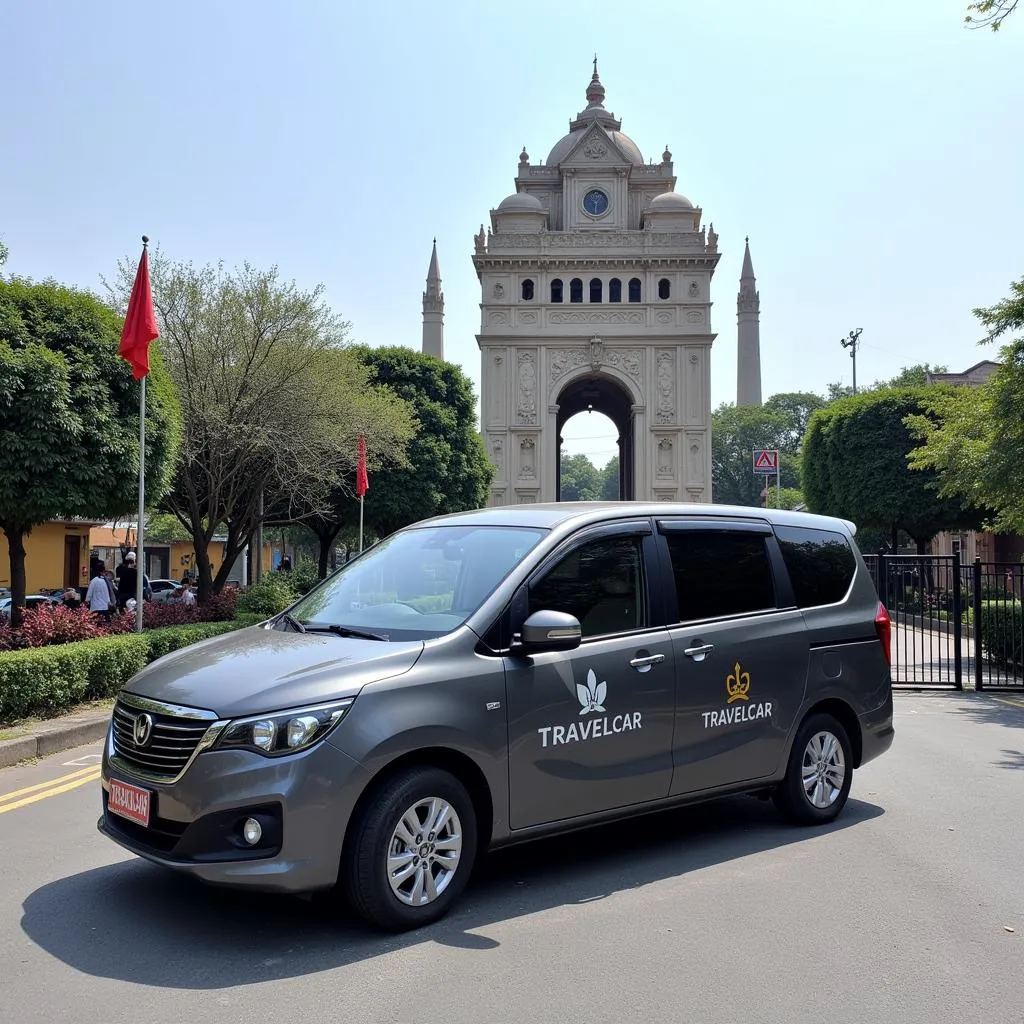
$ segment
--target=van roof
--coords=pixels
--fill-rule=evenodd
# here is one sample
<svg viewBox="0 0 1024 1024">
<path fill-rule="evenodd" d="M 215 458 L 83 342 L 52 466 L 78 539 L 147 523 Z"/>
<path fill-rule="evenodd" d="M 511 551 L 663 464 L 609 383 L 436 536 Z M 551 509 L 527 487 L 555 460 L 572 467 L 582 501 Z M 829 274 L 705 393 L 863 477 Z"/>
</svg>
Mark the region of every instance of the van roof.
<svg viewBox="0 0 1024 1024">
<path fill-rule="evenodd" d="M 805 512 L 705 503 L 682 503 L 627 501 L 575 502 L 532 503 L 484 508 L 434 517 L 411 525 L 510 526 L 552 529 L 569 525 L 582 526 L 615 518 L 674 516 L 684 515 L 702 519 L 738 519 L 757 520 L 774 524 L 838 530 L 855 536 L 856 525 L 848 520 Z"/>
</svg>

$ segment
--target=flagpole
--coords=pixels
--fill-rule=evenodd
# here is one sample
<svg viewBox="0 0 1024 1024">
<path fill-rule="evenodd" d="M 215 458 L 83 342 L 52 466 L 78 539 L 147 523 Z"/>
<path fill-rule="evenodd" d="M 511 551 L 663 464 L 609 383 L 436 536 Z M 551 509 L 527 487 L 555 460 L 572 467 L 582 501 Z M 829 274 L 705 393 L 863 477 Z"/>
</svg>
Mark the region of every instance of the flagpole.
<svg viewBox="0 0 1024 1024">
<path fill-rule="evenodd" d="M 140 379 L 140 441 L 138 497 L 137 550 L 136 617 L 136 632 L 143 632 L 143 609 L 145 569 L 144 542 L 145 482 L 145 422 L 146 400 L 146 375 Z M 148 236 L 142 236 L 145 254 L 148 248 Z"/>
<path fill-rule="evenodd" d="M 359 538 L 359 549 L 361 553 L 363 550 L 363 535 L 364 513 L 364 497 L 360 495 L 360 515 Z"/>
</svg>

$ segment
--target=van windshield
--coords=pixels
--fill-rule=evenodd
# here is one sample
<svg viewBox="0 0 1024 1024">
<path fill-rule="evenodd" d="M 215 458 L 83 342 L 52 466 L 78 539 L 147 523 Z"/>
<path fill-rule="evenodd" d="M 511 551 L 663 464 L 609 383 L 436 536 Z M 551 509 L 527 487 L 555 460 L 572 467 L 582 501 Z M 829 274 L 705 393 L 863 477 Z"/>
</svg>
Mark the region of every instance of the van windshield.
<svg viewBox="0 0 1024 1024">
<path fill-rule="evenodd" d="M 477 609 L 527 553 L 541 540 L 546 530 L 496 526 L 453 526 L 413 528 L 393 535 L 319 585 L 291 609 L 291 618 L 309 629 L 346 627 L 393 640 L 429 639 L 443 635 L 460 626 Z"/>
</svg>

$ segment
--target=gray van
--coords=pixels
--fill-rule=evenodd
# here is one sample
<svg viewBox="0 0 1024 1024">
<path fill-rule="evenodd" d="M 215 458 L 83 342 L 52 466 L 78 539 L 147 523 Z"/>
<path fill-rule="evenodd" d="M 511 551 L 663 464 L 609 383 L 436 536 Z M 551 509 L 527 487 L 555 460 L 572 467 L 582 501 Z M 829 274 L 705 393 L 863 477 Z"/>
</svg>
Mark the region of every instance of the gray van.
<svg viewBox="0 0 1024 1024">
<path fill-rule="evenodd" d="M 491 848 L 740 791 L 773 798 L 784 819 L 815 826 L 835 820 L 849 796 L 853 770 L 886 751 L 893 741 L 889 619 L 854 542 L 852 523 L 808 514 L 726 506 L 599 502 L 492 508 L 426 520 L 395 533 L 352 561 L 283 613 L 263 623 L 168 654 L 138 673 L 117 696 L 103 759 L 101 832 L 139 856 L 218 885 L 294 893 L 333 890 L 374 926 L 399 932 L 437 920 L 457 901 L 478 858 Z"/>
</svg>

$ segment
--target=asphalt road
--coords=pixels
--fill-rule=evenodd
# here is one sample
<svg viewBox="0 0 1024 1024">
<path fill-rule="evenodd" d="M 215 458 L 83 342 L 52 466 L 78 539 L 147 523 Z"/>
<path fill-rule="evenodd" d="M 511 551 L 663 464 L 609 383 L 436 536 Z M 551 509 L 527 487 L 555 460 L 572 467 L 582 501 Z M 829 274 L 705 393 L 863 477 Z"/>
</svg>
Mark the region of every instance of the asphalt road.
<svg viewBox="0 0 1024 1024">
<path fill-rule="evenodd" d="M 848 811 L 824 832 L 783 827 L 770 806 L 744 797 L 567 837 L 490 857 L 455 915 L 420 934 L 381 938 L 298 899 L 231 894 L 203 888 L 123 854 L 97 833 L 96 747 L 67 752 L 34 765 L 0 771 L 0 1022 L 173 1023 L 242 1021 L 477 1024 L 641 1022 L 986 1022 L 1024 1023 L 1024 702 L 1016 698 L 910 694 L 897 696 L 897 740 L 891 752 L 856 775 Z"/>
</svg>

